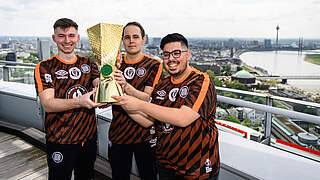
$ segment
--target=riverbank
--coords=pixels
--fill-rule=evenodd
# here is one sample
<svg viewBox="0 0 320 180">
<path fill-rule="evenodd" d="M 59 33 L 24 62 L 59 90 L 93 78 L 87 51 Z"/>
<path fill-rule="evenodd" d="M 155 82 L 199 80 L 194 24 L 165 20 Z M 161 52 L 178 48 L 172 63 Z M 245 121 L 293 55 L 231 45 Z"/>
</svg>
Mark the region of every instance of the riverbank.
<svg viewBox="0 0 320 180">
<path fill-rule="evenodd" d="M 304 61 L 305 61 L 318 65 L 320 65 L 320 54 L 306 54 L 305 59 L 304 57 Z"/>
</svg>

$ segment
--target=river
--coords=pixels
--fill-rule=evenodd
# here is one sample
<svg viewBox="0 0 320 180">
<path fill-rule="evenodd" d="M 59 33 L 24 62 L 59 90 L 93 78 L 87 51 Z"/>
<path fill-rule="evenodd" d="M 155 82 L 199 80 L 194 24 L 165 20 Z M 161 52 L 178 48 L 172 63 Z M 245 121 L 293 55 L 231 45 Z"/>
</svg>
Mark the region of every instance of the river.
<svg viewBox="0 0 320 180">
<path fill-rule="evenodd" d="M 257 66 L 262 68 L 268 71 L 269 75 L 286 75 L 295 76 L 293 75 L 300 76 L 320 76 L 320 65 L 316 65 L 305 61 L 304 60 L 306 54 L 313 54 L 317 53 L 320 54 L 320 50 L 316 50 L 312 51 L 305 51 L 300 54 L 296 51 L 280 51 L 276 52 L 274 51 L 252 52 L 247 52 L 240 55 L 241 60 L 248 65 L 253 66 L 251 67 Z M 320 79 L 318 80 L 288 80 L 288 84 L 289 84 L 298 88 L 304 89 L 315 90 L 320 90 Z"/>
</svg>

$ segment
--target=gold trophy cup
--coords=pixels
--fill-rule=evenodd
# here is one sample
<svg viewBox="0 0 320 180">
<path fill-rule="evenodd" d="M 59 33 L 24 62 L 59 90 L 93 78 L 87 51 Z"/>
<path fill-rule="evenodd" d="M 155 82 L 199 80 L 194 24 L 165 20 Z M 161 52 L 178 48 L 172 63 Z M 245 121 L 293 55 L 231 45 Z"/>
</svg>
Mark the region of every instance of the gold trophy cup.
<svg viewBox="0 0 320 180">
<path fill-rule="evenodd" d="M 110 97 L 114 95 L 119 96 L 124 95 L 121 87 L 114 79 L 113 72 L 116 68 L 116 61 L 118 53 L 120 49 L 122 36 L 123 26 L 121 25 L 102 23 L 96 25 L 87 29 L 87 32 L 92 49 L 101 73 L 100 74 L 100 79 L 97 91 L 95 98 L 95 103 L 110 102 L 117 102 L 117 100 Z"/>
</svg>

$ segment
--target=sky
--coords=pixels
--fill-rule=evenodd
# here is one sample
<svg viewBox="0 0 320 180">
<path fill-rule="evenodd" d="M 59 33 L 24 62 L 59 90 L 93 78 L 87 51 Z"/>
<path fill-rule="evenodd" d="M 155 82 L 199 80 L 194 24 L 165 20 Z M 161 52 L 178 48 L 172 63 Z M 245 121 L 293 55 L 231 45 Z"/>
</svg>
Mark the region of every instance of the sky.
<svg viewBox="0 0 320 180">
<path fill-rule="evenodd" d="M 140 22 L 144 27 L 147 34 L 151 37 L 162 37 L 170 33 L 177 32 L 189 37 L 244 38 L 267 38 L 274 39 L 276 35 L 276 26 L 279 25 L 279 38 L 289 38 L 320 39 L 320 0 L 0 0 L 0 36 L 51 36 L 53 32 L 53 25 L 56 20 L 60 18 L 65 17 L 72 19 L 78 23 L 80 36 L 87 36 L 86 29 L 99 23 L 103 23 L 120 24 L 125 25 L 127 22 L 134 21 Z"/>
</svg>

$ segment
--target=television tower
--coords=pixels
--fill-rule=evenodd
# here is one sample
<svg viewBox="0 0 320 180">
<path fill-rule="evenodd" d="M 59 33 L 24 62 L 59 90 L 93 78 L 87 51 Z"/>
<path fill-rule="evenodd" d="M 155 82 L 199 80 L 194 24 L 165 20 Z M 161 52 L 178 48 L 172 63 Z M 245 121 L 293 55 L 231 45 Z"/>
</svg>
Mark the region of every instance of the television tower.
<svg viewBox="0 0 320 180">
<path fill-rule="evenodd" d="M 279 29 L 279 25 L 277 25 L 276 30 L 277 30 L 276 39 L 276 48 L 280 47 L 279 46 L 278 41 L 278 32 L 280 28 Z"/>
</svg>

